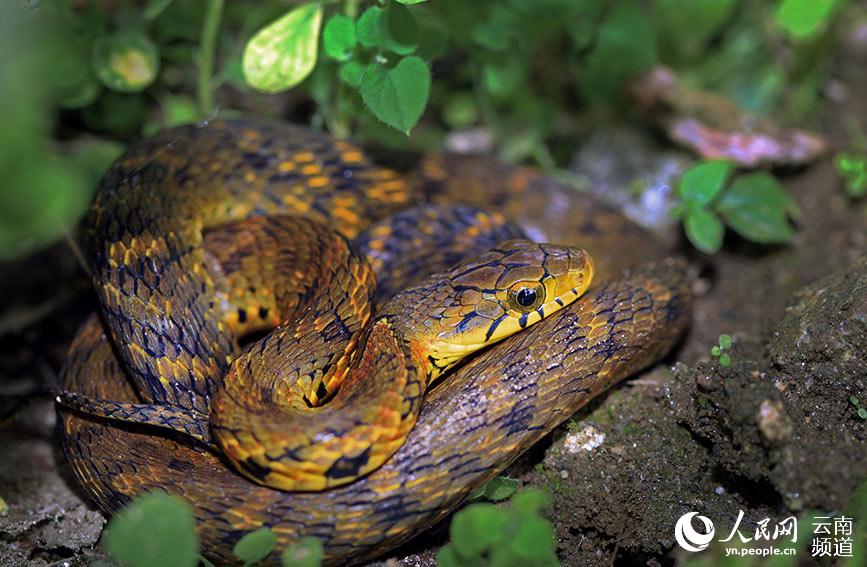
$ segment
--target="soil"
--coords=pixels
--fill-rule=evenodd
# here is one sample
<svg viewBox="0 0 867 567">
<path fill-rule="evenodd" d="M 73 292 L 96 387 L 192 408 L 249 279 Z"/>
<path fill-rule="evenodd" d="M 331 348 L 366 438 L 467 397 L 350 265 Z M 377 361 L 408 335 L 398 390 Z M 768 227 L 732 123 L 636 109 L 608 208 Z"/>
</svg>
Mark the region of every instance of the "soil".
<svg viewBox="0 0 867 567">
<path fill-rule="evenodd" d="M 803 212 L 794 242 L 784 246 L 755 246 L 730 235 L 722 252 L 710 258 L 690 250 L 672 225 L 657 226 L 662 240 L 672 242 L 691 259 L 696 297 L 693 328 L 666 362 L 597 399 L 512 466 L 507 474 L 551 493 L 550 517 L 556 526 L 560 559 L 567 565 L 668 564 L 687 558 L 674 543 L 673 526 L 682 513 L 697 511 L 728 531 L 743 510 L 743 532 L 753 532 L 756 521 L 768 517 L 775 521 L 814 507 L 829 513 L 841 512 L 867 474 L 867 421 L 858 416 L 856 404 L 867 404 L 867 203 L 848 199 L 829 157 L 800 171 L 777 172 Z M 57 448 L 52 402 L 32 395 L 54 386 L 76 325 L 94 308 L 88 280 L 65 243 L 40 254 L 0 268 L 0 297 L 11 298 L 0 310 L 0 411 L 5 417 L 0 436 L 0 565 L 86 563 L 99 556 L 97 541 L 106 519 L 80 495 Z M 844 116 L 867 116 L 867 80 L 857 59 L 839 62 L 837 81 L 846 85 L 848 95 L 830 104 L 820 129 L 837 149 L 845 147 Z M 389 564 L 433 565 L 435 549 L 448 537 L 444 524 L 392 554 Z M 708 353 L 723 332 L 734 336 L 730 366 L 724 367 Z"/>
</svg>

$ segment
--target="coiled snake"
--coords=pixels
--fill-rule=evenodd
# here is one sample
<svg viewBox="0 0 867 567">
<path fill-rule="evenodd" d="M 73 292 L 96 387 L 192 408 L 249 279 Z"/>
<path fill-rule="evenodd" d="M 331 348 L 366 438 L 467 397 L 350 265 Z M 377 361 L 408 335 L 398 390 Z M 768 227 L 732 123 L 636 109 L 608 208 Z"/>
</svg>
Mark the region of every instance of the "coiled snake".
<svg viewBox="0 0 867 567">
<path fill-rule="evenodd" d="M 662 255 L 640 228 L 590 199 L 530 171 L 453 156 L 431 155 L 405 176 L 371 162 L 355 146 L 303 129 L 248 119 L 177 128 L 135 145 L 104 177 L 88 221 L 88 240 L 102 312 L 85 323 L 71 346 L 60 399 L 63 447 L 79 481 L 105 511 L 117 511 L 135 494 L 159 488 L 182 496 L 192 504 L 206 555 L 229 561 L 235 541 L 262 525 L 272 528 L 282 546 L 306 535 L 323 540 L 328 562 L 362 561 L 388 550 L 446 515 L 470 493 L 606 387 L 652 363 L 671 348 L 687 323 L 690 297 L 680 262 L 649 263 Z M 589 251 L 516 239 L 526 233 L 535 241 L 578 244 Z M 237 339 L 275 328 L 243 349 Z M 579 300 L 595 269 L 598 282 Z M 443 379 L 425 395 L 426 386 L 445 372 Z M 615 279 L 624 268 L 640 269 Z"/>
</svg>

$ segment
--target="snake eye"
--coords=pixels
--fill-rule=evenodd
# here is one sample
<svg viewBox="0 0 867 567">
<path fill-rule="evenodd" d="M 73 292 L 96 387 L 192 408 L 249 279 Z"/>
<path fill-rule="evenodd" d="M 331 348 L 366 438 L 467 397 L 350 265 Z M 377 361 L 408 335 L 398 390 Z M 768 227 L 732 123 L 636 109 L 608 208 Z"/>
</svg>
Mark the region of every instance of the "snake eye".
<svg viewBox="0 0 867 567">
<path fill-rule="evenodd" d="M 545 288 L 539 282 L 518 282 L 510 288 L 508 297 L 509 307 L 519 312 L 526 313 L 534 310 L 545 301 Z"/>
</svg>

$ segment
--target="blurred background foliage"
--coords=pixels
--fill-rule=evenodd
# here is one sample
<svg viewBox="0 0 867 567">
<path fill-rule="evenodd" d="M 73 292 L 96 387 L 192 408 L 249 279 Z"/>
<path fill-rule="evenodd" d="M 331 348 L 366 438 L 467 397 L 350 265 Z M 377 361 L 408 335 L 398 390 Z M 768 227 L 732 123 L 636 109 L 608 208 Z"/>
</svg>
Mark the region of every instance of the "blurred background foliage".
<svg viewBox="0 0 867 567">
<path fill-rule="evenodd" d="M 171 125 L 249 113 L 307 122 L 339 136 L 396 148 L 419 150 L 439 148 L 450 131 L 480 127 L 490 134 L 497 154 L 506 161 L 530 163 L 554 171 L 564 167 L 581 142 L 579 125 L 588 112 L 630 113 L 631 107 L 624 95 L 627 83 L 659 63 L 672 67 L 687 85 L 724 94 L 745 108 L 785 124 L 808 124 L 816 116 L 833 63 L 837 25 L 864 17 L 860 7 L 845 0 L 429 0 L 408 0 L 295 2 L 286 0 L 49 0 L 37 1 L 11 0 L 0 5 L 0 132 L 0 258 L 7 259 L 30 253 L 64 237 L 84 213 L 102 172 L 130 141 Z M 865 148 L 856 148 L 836 162 L 854 197 L 867 187 Z M 718 250 L 722 224 L 708 208 L 694 215 L 701 250 Z M 792 204 L 774 193 L 782 212 Z"/>
</svg>

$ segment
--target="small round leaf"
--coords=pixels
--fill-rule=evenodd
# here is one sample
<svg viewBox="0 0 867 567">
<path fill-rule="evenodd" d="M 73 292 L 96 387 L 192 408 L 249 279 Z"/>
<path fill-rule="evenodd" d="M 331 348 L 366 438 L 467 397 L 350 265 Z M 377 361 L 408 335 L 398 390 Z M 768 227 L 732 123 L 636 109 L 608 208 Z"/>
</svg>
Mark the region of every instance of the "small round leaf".
<svg viewBox="0 0 867 567">
<path fill-rule="evenodd" d="M 691 209 L 684 220 L 684 228 L 687 236 L 691 243 L 699 250 L 705 253 L 710 254 L 718 252 L 722 245 L 725 229 L 721 220 L 712 212 L 705 209 Z"/>
<path fill-rule="evenodd" d="M 178 498 L 161 493 L 150 493 L 137 498 L 128 506 L 122 510 L 110 521 L 106 533 L 106 543 L 109 553 L 119 562 L 130 567 L 149 567 L 155 565 L 170 567 L 194 567 L 198 560 L 198 543 L 193 516 L 188 505 Z"/>
<path fill-rule="evenodd" d="M 316 62 L 318 47 L 318 38 L 322 17 L 322 6 L 318 3 L 307 3 L 294 8 L 255 34 L 248 43 L 244 52 L 242 64 L 245 78 L 252 87 L 265 92 L 274 93 L 294 87 L 306 78 L 312 71 Z"/>
<path fill-rule="evenodd" d="M 101 82 L 108 88 L 121 93 L 133 93 L 142 91 L 154 82 L 158 74 L 160 61 L 156 45 L 140 31 L 123 31 L 97 39 L 94 43 L 92 60 L 94 71 Z"/>
<path fill-rule="evenodd" d="M 320 567 L 324 556 L 324 550 L 322 542 L 314 537 L 304 537 L 296 543 L 287 547 L 282 556 L 282 565 L 285 567 Z"/>
<path fill-rule="evenodd" d="M 733 169 L 733 164 L 723 161 L 714 160 L 701 162 L 685 170 L 678 183 L 677 192 L 681 199 L 691 205 L 700 206 L 707 204 L 720 193 Z"/>
<path fill-rule="evenodd" d="M 491 504 L 471 504 L 455 514 L 450 527 L 450 534 L 454 548 L 458 555 L 467 558 L 474 558 L 480 556 L 494 544 L 502 540 L 508 519 L 505 512 Z"/>
<path fill-rule="evenodd" d="M 237 559 L 241 561 L 244 565 L 252 565 L 266 558 L 275 548 L 277 541 L 276 535 L 267 527 L 264 527 L 244 535 L 233 547 L 233 553 Z"/>
<path fill-rule="evenodd" d="M 392 4 L 384 9 L 375 6 L 367 9 L 358 20 L 357 27 L 358 40 L 365 48 L 378 48 L 388 50 L 400 55 L 406 55 L 413 52 L 417 46 L 419 38 L 418 25 L 414 17 L 407 8 L 398 4 Z"/>
<path fill-rule="evenodd" d="M 360 86 L 360 94 L 365 104 L 377 118 L 386 124 L 408 135 L 410 130 L 416 125 L 426 107 L 430 88 L 431 75 L 428 66 L 420 58 L 412 56 L 403 59 L 394 67 L 390 69 L 378 64 L 367 65 Z"/>
<path fill-rule="evenodd" d="M 357 44 L 356 30 L 354 21 L 346 15 L 338 14 L 329 19 L 323 30 L 323 43 L 324 49 L 327 55 L 332 58 L 339 61 L 346 61 L 352 57 L 353 51 Z"/>
<path fill-rule="evenodd" d="M 365 68 L 364 66 L 356 61 L 350 60 L 340 65 L 338 72 L 338 76 L 342 81 L 355 88 L 358 88 L 361 83 Z"/>
</svg>

